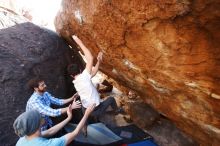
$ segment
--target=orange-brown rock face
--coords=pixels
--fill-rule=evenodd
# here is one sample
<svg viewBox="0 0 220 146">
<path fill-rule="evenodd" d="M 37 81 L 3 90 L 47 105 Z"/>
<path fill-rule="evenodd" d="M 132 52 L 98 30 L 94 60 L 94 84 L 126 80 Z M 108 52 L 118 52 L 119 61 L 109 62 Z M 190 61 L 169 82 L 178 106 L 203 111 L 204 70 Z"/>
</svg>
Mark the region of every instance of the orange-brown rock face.
<svg viewBox="0 0 220 146">
<path fill-rule="evenodd" d="M 120 83 L 139 92 L 144 100 L 151 105 L 161 113 L 175 122 L 177 126 L 193 137 L 203 145 L 220 145 L 220 60 L 220 0 L 197 0 L 193 1 L 185 0 L 92 0 L 63 0 L 62 7 L 56 19 L 56 31 L 72 45 L 71 35 L 77 34 L 92 51 L 94 55 L 100 51 L 104 51 L 104 61 L 100 69 Z"/>
</svg>

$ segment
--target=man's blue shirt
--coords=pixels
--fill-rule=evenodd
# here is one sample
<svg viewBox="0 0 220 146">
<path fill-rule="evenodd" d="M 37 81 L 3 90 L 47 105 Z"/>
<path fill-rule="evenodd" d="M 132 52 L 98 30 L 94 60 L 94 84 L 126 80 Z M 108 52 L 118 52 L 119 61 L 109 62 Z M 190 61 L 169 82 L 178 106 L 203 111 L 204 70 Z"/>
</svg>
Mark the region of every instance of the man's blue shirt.
<svg viewBox="0 0 220 146">
<path fill-rule="evenodd" d="M 59 138 L 54 138 L 48 139 L 40 137 L 34 138 L 30 140 L 29 140 L 24 136 L 25 137 L 21 137 L 16 144 L 16 146 L 65 146 L 66 142 L 66 140 L 64 136 L 63 136 Z"/>
<path fill-rule="evenodd" d="M 52 127 L 53 124 L 51 118 L 50 120 L 49 116 L 54 117 L 60 116 L 61 114 L 61 109 L 54 109 L 50 107 L 52 103 L 53 104 L 58 105 L 63 105 L 63 100 L 61 99 L 56 98 L 52 96 L 48 92 L 44 92 L 41 96 L 39 93 L 35 92 L 34 92 L 28 101 L 26 107 L 26 111 L 32 110 L 34 109 L 40 112 L 42 116 L 45 120 L 45 124 L 43 125 L 41 129 L 42 131 L 47 129 L 49 127 L 47 126 Z"/>
</svg>

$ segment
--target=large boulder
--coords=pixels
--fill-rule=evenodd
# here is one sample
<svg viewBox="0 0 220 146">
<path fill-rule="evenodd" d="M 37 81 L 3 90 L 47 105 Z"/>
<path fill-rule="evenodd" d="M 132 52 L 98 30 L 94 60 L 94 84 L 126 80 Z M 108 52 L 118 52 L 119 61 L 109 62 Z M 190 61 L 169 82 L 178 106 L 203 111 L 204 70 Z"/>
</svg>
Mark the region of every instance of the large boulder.
<svg viewBox="0 0 220 146">
<path fill-rule="evenodd" d="M 94 55 L 100 51 L 104 51 L 104 60 L 101 66 L 102 71 L 123 85 L 137 91 L 141 95 L 145 102 L 149 104 L 163 115 L 174 121 L 177 126 L 190 135 L 203 145 L 220 145 L 220 79 L 220 15 L 220 0 L 214 0 L 210 1 L 200 0 L 191 1 L 187 0 L 158 1 L 160 0 L 96 0 L 92 1 L 86 0 L 63 0 L 61 9 L 56 18 L 55 24 L 57 32 L 67 40 L 69 44 L 74 45 L 70 35 L 76 34 L 81 38 L 87 47 L 90 48 Z"/>
<path fill-rule="evenodd" d="M 33 91 L 29 91 L 26 85 L 27 81 L 35 76 L 40 75 L 44 78 L 47 84 L 49 91 L 58 97 L 65 97 L 67 93 L 67 88 L 66 83 L 68 78 L 66 74 L 66 67 L 69 62 L 74 61 L 78 57 L 71 58 L 69 52 L 69 46 L 54 32 L 45 29 L 35 25 L 29 22 L 24 18 L 6 10 L 0 8 L 0 94 L 0 104 L 1 102 L 0 111 L 0 144 L 5 146 L 10 145 L 15 145 L 16 140 L 18 140 L 18 136 L 14 135 L 13 125 L 12 127 L 14 121 L 19 114 L 25 111 L 26 103 Z"/>
</svg>

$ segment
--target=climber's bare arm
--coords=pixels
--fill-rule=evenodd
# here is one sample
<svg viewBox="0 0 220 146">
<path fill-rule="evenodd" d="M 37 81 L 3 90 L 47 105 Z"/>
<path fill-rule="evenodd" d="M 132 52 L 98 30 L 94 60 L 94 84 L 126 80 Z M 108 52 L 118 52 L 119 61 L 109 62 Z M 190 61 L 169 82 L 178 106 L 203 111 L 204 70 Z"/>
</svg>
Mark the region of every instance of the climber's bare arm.
<svg viewBox="0 0 220 146">
<path fill-rule="evenodd" d="M 79 45 L 83 52 L 85 56 L 87 63 L 86 64 L 86 68 L 91 75 L 93 64 L 93 57 L 90 51 L 82 42 L 77 36 L 73 35 L 72 37 L 78 45 Z"/>
</svg>

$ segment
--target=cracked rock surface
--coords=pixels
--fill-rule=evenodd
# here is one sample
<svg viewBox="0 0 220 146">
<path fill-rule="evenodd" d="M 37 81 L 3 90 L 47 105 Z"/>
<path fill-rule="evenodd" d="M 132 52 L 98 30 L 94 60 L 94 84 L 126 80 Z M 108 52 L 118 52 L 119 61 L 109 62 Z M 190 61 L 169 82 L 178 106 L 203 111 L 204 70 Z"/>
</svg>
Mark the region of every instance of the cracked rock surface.
<svg viewBox="0 0 220 146">
<path fill-rule="evenodd" d="M 74 34 L 79 36 L 95 56 L 100 51 L 104 51 L 104 60 L 101 66 L 101 71 L 113 78 L 120 84 L 138 92 L 143 100 L 155 108 L 158 112 L 172 120 L 181 129 L 197 141 L 203 145 L 214 145 L 216 146 L 220 144 L 220 85 L 220 4 L 219 0 L 210 0 L 212 1 L 198 0 L 193 1 L 185 0 L 174 0 L 170 1 L 160 0 L 93 0 L 92 2 L 88 0 L 63 0 L 61 9 L 56 18 L 55 24 L 57 32 L 68 41 L 71 46 L 75 45 L 70 36 Z"/>
</svg>

